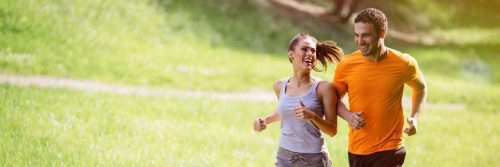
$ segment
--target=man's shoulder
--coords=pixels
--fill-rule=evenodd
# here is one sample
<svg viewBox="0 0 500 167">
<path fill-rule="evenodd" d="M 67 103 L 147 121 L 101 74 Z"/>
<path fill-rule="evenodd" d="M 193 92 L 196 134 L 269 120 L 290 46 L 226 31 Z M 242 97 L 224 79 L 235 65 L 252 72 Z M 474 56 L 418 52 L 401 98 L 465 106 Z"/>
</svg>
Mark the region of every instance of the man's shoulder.
<svg viewBox="0 0 500 167">
<path fill-rule="evenodd" d="M 361 52 L 358 50 L 355 51 L 351 53 L 346 55 L 345 58 L 349 58 L 350 56 L 350 58 L 361 55 Z"/>
<path fill-rule="evenodd" d="M 412 56 L 407 53 L 404 53 L 394 49 L 390 48 L 388 48 L 389 52 L 389 54 L 393 55 L 395 58 L 403 62 L 408 63 L 414 63 L 416 61 Z"/>
<path fill-rule="evenodd" d="M 362 53 L 358 50 L 356 51 L 351 53 L 346 55 L 347 56 L 344 56 L 341 62 L 348 62 L 356 60 L 360 58 L 361 54 Z"/>
</svg>

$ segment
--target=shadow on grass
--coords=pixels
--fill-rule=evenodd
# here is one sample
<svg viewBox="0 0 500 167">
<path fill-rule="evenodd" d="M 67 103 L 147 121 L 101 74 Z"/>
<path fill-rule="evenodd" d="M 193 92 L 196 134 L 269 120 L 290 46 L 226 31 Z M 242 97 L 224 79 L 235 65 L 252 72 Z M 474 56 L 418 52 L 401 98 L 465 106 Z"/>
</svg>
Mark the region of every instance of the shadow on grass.
<svg viewBox="0 0 500 167">
<path fill-rule="evenodd" d="M 316 36 L 320 41 L 325 40 L 336 40 L 341 47 L 352 47 L 351 33 L 346 28 L 339 25 L 333 25 L 330 27 L 318 27 L 313 24 L 303 20 L 295 20 L 283 17 L 275 13 L 268 11 L 269 9 L 259 6 L 247 0 L 235 0 L 229 1 L 225 0 L 205 1 L 199 1 L 185 0 L 181 1 L 157 0 L 158 3 L 166 13 L 166 15 L 175 15 L 179 13 L 187 13 L 186 20 L 181 23 L 173 23 L 173 30 L 178 32 L 187 31 L 195 32 L 196 36 L 207 41 L 211 46 L 220 46 L 234 48 L 238 50 L 247 50 L 254 52 L 275 55 L 285 55 L 290 39 L 295 35 L 301 32 L 306 32 Z M 167 22 L 171 23 L 168 19 Z"/>
<path fill-rule="evenodd" d="M 302 20 L 296 20 L 268 11 L 269 9 L 256 5 L 254 1 L 244 0 L 232 0 L 199 1 L 187 0 L 180 1 L 162 0 L 155 0 L 167 16 L 167 21 L 170 25 L 174 33 L 193 32 L 198 39 L 205 40 L 210 45 L 215 47 L 219 46 L 276 56 L 285 55 L 287 46 L 291 37 L 300 32 L 307 32 L 317 36 L 319 40 L 334 39 L 344 50 L 346 54 L 355 50 L 351 27 L 344 25 L 333 25 L 329 27 L 318 27 L 314 23 Z M 403 52 L 417 50 L 424 53 L 431 54 L 435 51 L 443 51 L 461 60 L 454 64 L 445 58 L 440 58 L 441 55 L 433 55 L 426 60 L 422 61 L 421 65 L 425 68 L 429 67 L 433 73 L 443 76 L 450 76 L 460 80 L 465 75 L 480 75 L 487 80 L 495 84 L 500 84 L 500 65 L 497 54 L 499 50 L 498 44 L 492 43 L 474 43 L 465 45 L 453 44 L 443 44 L 428 46 L 406 43 L 390 38 L 385 41 L 388 46 Z M 180 14 L 184 13 L 183 22 L 172 22 L 168 16 Z M 412 55 L 418 59 L 419 54 Z M 455 74 L 449 74 L 453 70 Z"/>
</svg>

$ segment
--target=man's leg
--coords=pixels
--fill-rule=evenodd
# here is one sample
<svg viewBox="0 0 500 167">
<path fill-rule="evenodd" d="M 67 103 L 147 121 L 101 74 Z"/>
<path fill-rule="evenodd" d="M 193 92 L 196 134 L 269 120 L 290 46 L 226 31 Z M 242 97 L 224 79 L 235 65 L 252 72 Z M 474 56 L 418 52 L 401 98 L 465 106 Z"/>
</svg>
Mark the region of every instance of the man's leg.
<svg viewBox="0 0 500 167">
<path fill-rule="evenodd" d="M 348 154 L 349 164 L 350 167 L 368 167 L 368 166 L 370 163 L 370 155 L 361 155 L 353 154 L 349 152 Z"/>
<path fill-rule="evenodd" d="M 377 157 L 373 164 L 374 167 L 400 167 L 403 165 L 405 158 L 406 154 L 406 150 L 403 146 L 402 148 L 394 150 L 391 150 L 379 152 L 378 153 Z"/>
<path fill-rule="evenodd" d="M 401 167 L 404 162 L 406 151 L 404 147 L 399 149 L 394 150 L 390 150 L 378 152 L 366 155 L 360 155 L 349 153 L 348 154 L 349 162 L 349 166 L 352 167 Z"/>
</svg>

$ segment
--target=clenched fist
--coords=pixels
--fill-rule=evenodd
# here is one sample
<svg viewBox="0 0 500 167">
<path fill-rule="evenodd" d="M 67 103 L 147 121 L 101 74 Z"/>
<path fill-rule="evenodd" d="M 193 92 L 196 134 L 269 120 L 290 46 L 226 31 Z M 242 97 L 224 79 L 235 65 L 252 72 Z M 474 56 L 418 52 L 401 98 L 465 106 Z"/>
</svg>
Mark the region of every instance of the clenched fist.
<svg viewBox="0 0 500 167">
<path fill-rule="evenodd" d="M 262 130 L 266 129 L 267 126 L 264 120 L 265 119 L 259 118 L 258 119 L 254 121 L 254 130 L 258 132 L 262 131 Z"/>
</svg>

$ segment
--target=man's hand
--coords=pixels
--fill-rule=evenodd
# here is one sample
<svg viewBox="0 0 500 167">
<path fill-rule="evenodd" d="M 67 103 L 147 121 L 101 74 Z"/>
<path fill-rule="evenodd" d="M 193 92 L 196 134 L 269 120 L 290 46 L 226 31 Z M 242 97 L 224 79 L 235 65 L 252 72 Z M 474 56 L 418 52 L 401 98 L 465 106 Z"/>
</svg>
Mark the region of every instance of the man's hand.
<svg viewBox="0 0 500 167">
<path fill-rule="evenodd" d="M 415 135 L 417 132 L 417 120 L 418 119 L 414 118 L 411 117 L 407 119 L 407 121 L 409 125 L 410 126 L 403 131 L 409 136 Z"/>
<path fill-rule="evenodd" d="M 350 114 L 348 122 L 350 126 L 354 129 L 359 129 L 365 126 L 366 123 L 362 117 L 361 119 L 361 116 L 363 112 L 354 112 Z"/>
<path fill-rule="evenodd" d="M 317 116 L 314 112 L 307 110 L 307 107 L 306 109 L 305 105 L 301 99 L 300 102 L 300 106 L 298 106 L 298 107 L 294 109 L 295 116 L 298 118 L 304 119 L 311 120 L 316 116 Z"/>
<path fill-rule="evenodd" d="M 254 126 L 254 130 L 258 132 L 262 131 L 262 130 L 266 129 L 267 126 L 264 120 L 265 119 L 259 118 L 256 121 L 255 119 Z"/>
</svg>

